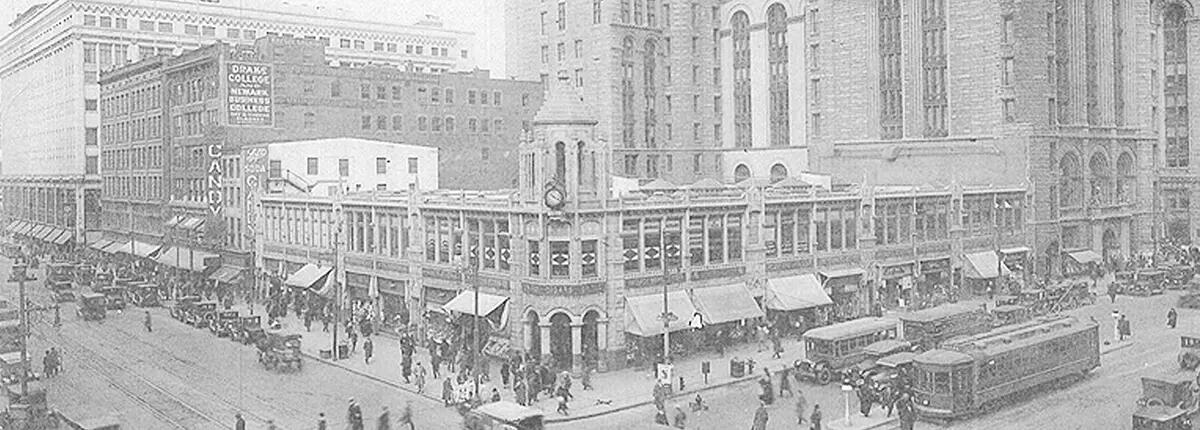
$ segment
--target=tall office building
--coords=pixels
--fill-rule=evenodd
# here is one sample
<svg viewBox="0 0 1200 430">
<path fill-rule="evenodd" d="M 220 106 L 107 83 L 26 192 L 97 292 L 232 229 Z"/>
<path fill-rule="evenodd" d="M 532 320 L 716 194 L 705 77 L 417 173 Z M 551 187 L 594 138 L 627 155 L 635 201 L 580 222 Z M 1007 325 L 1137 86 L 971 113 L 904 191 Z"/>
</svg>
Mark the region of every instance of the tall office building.
<svg viewBox="0 0 1200 430">
<path fill-rule="evenodd" d="M 599 119 L 598 132 L 612 147 L 615 174 L 641 178 L 662 177 L 682 184 L 719 174 L 722 166 L 719 139 L 729 125 L 719 121 L 721 104 L 718 90 L 723 73 L 718 64 L 718 2 L 714 0 L 513 0 L 506 2 L 507 72 L 517 78 L 550 81 L 564 74 L 570 77 Z"/>
<path fill-rule="evenodd" d="M 824 0 L 757 0 L 725 3 L 720 12 L 722 49 L 731 49 L 723 66 L 734 68 L 722 87 L 734 142 L 768 140 L 776 134 L 775 105 L 761 109 L 762 97 L 776 98 L 779 34 L 785 34 L 786 67 L 802 68 L 806 97 L 790 107 L 806 125 L 805 131 L 815 171 L 833 174 L 834 180 L 891 183 L 1026 184 L 1031 191 L 1027 217 L 1037 273 L 1075 271 L 1091 260 L 1116 260 L 1152 249 L 1158 237 L 1156 206 L 1165 205 L 1167 237 L 1189 238 L 1189 197 L 1196 192 L 1195 149 L 1189 146 L 1187 103 L 1198 93 L 1187 86 L 1187 32 L 1193 12 L 1184 1 L 1141 3 L 1122 0 L 960 1 L 887 0 L 849 3 Z M 962 218 L 981 228 L 998 225 L 995 202 L 963 202 Z M 921 206 L 896 209 L 900 214 L 921 213 Z M 913 239 L 899 236 L 893 245 L 906 247 Z"/>
<path fill-rule="evenodd" d="M 325 60 L 350 67 L 374 64 L 427 73 L 474 69 L 473 34 L 443 28 L 439 21 L 427 18 L 412 26 L 350 18 L 366 12 L 303 7 L 270 0 L 229 3 L 175 0 L 57 0 L 31 7 L 10 24 L 12 30 L 0 39 L 0 107 L 0 162 L 4 167 L 0 181 L 4 197 L 4 218 L 24 220 L 73 231 L 75 240 L 83 240 L 85 232 L 100 229 L 98 72 L 153 55 L 179 53 L 219 41 L 244 42 L 271 35 L 298 37 L 320 41 L 327 46 Z"/>
</svg>

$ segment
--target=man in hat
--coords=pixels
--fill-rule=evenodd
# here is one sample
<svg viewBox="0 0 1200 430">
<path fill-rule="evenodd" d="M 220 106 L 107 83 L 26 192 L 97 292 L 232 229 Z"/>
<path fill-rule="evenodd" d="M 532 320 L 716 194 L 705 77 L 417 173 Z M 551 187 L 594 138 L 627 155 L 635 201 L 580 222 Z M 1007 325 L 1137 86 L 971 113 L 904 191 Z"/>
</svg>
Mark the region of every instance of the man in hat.
<svg viewBox="0 0 1200 430">
<path fill-rule="evenodd" d="M 356 403 L 354 398 L 352 396 L 349 400 L 349 404 L 347 412 L 347 420 L 350 430 L 363 430 L 363 417 L 361 407 Z"/>
</svg>

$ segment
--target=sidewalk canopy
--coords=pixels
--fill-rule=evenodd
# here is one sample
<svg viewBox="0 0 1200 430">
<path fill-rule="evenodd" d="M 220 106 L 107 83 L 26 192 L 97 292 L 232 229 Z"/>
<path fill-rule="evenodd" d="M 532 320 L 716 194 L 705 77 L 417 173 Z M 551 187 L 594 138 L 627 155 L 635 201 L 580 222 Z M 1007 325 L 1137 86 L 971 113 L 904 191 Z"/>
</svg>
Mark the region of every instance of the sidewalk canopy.
<svg viewBox="0 0 1200 430">
<path fill-rule="evenodd" d="M 209 278 L 223 283 L 231 283 L 241 272 L 243 268 L 232 266 L 222 266 L 209 276 Z"/>
<path fill-rule="evenodd" d="M 90 244 L 89 247 L 96 250 L 103 251 L 105 248 L 113 243 L 111 240 L 103 239 L 97 241 Z"/>
<path fill-rule="evenodd" d="M 119 252 L 135 255 L 141 257 L 148 258 L 157 253 L 162 246 L 155 244 L 150 244 L 138 241 L 132 241 L 132 246 L 127 245 L 116 250 Z"/>
<path fill-rule="evenodd" d="M 58 235 L 51 240 L 51 242 L 57 245 L 62 245 L 66 243 L 72 239 L 72 235 L 70 231 L 60 229 Z"/>
<path fill-rule="evenodd" d="M 161 252 L 155 260 L 162 264 L 180 269 L 190 270 L 200 272 L 204 271 L 208 266 L 205 261 L 218 256 L 215 254 L 186 247 L 171 247 Z"/>
<path fill-rule="evenodd" d="M 765 301 L 765 307 L 772 310 L 791 311 L 834 304 L 832 300 L 824 290 L 820 282 L 814 274 L 804 274 L 788 277 L 768 280 Z"/>
<path fill-rule="evenodd" d="M 1022 246 L 1020 247 L 1015 247 L 1011 248 L 1001 249 L 1001 253 L 1007 255 L 1025 253 L 1029 252 L 1030 248 Z"/>
<path fill-rule="evenodd" d="M 988 251 L 969 254 L 964 256 L 967 261 L 968 270 L 964 271 L 964 276 L 971 279 L 990 279 L 995 278 L 1000 274 L 1007 275 L 1011 273 L 1007 267 L 1000 264 L 997 255 L 994 251 Z"/>
<path fill-rule="evenodd" d="M 117 253 L 119 249 L 124 248 L 128 250 L 129 246 L 128 242 L 118 241 L 114 241 L 107 246 L 101 251 L 111 254 Z"/>
<path fill-rule="evenodd" d="M 716 324 L 747 319 L 759 318 L 764 316 L 763 312 L 758 306 L 753 297 L 742 283 L 713 287 L 692 289 L 692 299 L 695 306 L 701 315 L 703 324 Z"/>
<path fill-rule="evenodd" d="M 865 272 L 860 268 L 845 268 L 847 269 L 824 270 L 819 273 L 826 278 L 830 279 L 857 276 L 862 276 Z"/>
<path fill-rule="evenodd" d="M 46 241 L 51 232 L 53 232 L 54 228 L 47 226 L 43 225 L 38 227 L 38 230 L 35 232 L 34 237 L 40 240 Z"/>
<path fill-rule="evenodd" d="M 10 224 L 5 227 L 5 231 L 11 231 L 9 232 L 15 231 L 18 226 L 19 226 L 21 222 L 19 221 L 15 221 L 15 220 L 10 222 Z"/>
<path fill-rule="evenodd" d="M 178 249 L 175 247 L 170 247 L 158 253 L 160 254 L 155 258 L 155 262 L 169 266 L 175 267 L 178 256 Z"/>
<path fill-rule="evenodd" d="M 656 336 L 663 333 L 663 323 L 660 317 L 663 311 L 663 296 L 659 294 L 652 294 L 644 296 L 626 297 L 625 326 L 628 333 L 643 337 Z M 670 322 L 670 331 L 676 331 L 688 328 L 696 310 L 685 291 L 669 292 L 667 296 L 668 309 L 675 317 Z"/>
<path fill-rule="evenodd" d="M 183 218 L 180 216 L 174 216 L 169 220 L 163 223 L 166 228 L 173 228 L 177 226 Z"/>
<path fill-rule="evenodd" d="M 188 217 L 179 222 L 178 227 L 182 229 L 190 230 L 194 230 L 201 226 L 204 222 L 203 218 L 192 217 Z"/>
<path fill-rule="evenodd" d="M 484 317 L 491 314 L 509 301 L 507 297 L 500 296 L 484 293 L 479 293 L 478 307 L 479 313 L 475 314 L 475 293 L 471 290 L 464 290 L 459 292 L 457 296 L 452 299 L 443 306 L 445 310 Z"/>
<path fill-rule="evenodd" d="M 1102 257 L 1094 251 L 1090 250 L 1081 250 L 1083 251 L 1069 252 L 1068 254 L 1072 260 L 1080 264 L 1097 263 L 1102 261 Z"/>
<path fill-rule="evenodd" d="M 37 224 L 31 223 L 27 223 L 16 233 L 23 235 L 30 236 L 34 230 L 38 227 Z"/>
<path fill-rule="evenodd" d="M 305 289 L 313 288 L 314 284 L 325 277 L 332 269 L 329 267 L 324 267 L 309 263 L 304 266 L 296 272 L 287 277 L 285 281 L 285 285 L 291 287 Z"/>
</svg>

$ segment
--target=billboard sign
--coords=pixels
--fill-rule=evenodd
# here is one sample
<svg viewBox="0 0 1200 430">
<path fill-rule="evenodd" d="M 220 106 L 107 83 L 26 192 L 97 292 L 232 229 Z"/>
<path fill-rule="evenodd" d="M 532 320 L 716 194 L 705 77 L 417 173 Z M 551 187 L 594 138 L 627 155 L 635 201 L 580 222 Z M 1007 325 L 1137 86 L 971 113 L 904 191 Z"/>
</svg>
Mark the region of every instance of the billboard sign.
<svg viewBox="0 0 1200 430">
<path fill-rule="evenodd" d="M 227 108 L 229 116 L 228 121 L 229 126 L 252 126 L 269 127 L 273 126 L 272 75 L 272 69 L 270 65 L 238 62 L 231 62 L 227 64 L 228 104 Z"/>
</svg>

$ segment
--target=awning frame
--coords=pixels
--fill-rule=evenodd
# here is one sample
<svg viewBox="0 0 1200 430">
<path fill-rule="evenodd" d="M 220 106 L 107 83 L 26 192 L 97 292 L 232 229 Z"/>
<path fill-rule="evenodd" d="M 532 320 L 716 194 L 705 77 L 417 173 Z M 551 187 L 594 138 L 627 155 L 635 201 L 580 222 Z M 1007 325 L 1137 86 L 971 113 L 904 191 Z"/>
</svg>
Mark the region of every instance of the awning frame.
<svg viewBox="0 0 1200 430">
<path fill-rule="evenodd" d="M 764 307 L 776 311 L 793 311 L 832 305 L 834 303 L 815 274 L 805 274 L 775 279 L 768 279 L 764 301 Z"/>
<path fill-rule="evenodd" d="M 766 316 L 743 283 L 735 283 L 721 286 L 698 288 L 693 289 L 691 298 L 694 306 L 701 317 L 701 321 L 704 325 L 724 323 L 759 318 Z"/>
<path fill-rule="evenodd" d="M 1090 249 L 1085 249 L 1069 252 L 1067 252 L 1069 258 L 1076 263 L 1079 264 L 1099 263 L 1103 261 L 1103 257 L 1095 251 Z"/>
<path fill-rule="evenodd" d="M 332 267 L 319 266 L 309 262 L 296 272 L 288 276 L 284 281 L 284 285 L 290 287 L 304 289 L 313 289 L 313 285 L 325 277 L 332 271 Z"/>
<path fill-rule="evenodd" d="M 625 301 L 625 331 L 636 336 L 649 337 L 657 336 L 663 334 L 663 323 L 660 317 L 662 311 L 663 296 L 659 293 L 639 296 L 626 296 Z M 690 328 L 691 317 L 696 313 L 695 306 L 685 291 L 673 291 L 668 293 L 667 298 L 668 308 L 677 318 L 669 323 L 669 329 L 673 332 Z"/>
<path fill-rule="evenodd" d="M 994 251 L 984 251 L 963 255 L 966 265 L 970 270 L 964 271 L 964 277 L 972 279 L 992 279 L 1002 276 L 1006 276 L 1011 274 L 1011 270 L 1003 264 L 999 255 Z"/>
</svg>

